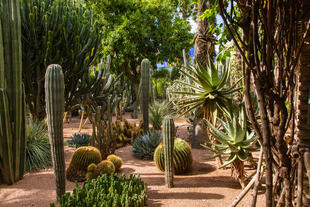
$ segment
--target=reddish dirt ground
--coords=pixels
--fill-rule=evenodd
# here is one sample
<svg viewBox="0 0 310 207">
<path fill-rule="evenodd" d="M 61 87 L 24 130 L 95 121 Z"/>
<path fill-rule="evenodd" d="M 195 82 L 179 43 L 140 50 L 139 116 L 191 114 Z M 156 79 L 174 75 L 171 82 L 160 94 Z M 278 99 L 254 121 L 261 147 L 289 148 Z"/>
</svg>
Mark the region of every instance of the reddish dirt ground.
<svg viewBox="0 0 310 207">
<path fill-rule="evenodd" d="M 116 154 L 122 158 L 124 163 L 119 174 L 140 174 L 141 178 L 148 184 L 148 200 L 147 205 L 151 207 L 163 206 L 172 207 L 225 207 L 230 205 L 234 199 L 242 190 L 238 182 L 231 177 L 230 169 L 222 170 L 217 170 L 215 160 L 206 160 L 206 158 L 211 156 L 211 153 L 203 149 L 193 149 L 193 159 L 194 157 L 193 169 L 190 173 L 180 176 L 175 176 L 174 183 L 175 187 L 170 189 L 165 187 L 164 174 L 157 169 L 153 161 L 140 160 L 133 157 L 130 145 L 117 150 Z M 0 185 L 0 207 L 49 207 L 51 202 L 56 202 L 55 181 L 52 168 L 51 168 L 34 173 L 27 173 L 22 180 L 10 186 L 4 185 Z M 75 117 L 71 123 L 64 125 L 64 133 L 65 139 L 69 138 L 72 134 L 78 132 L 79 120 Z M 250 191 L 238 206 L 242 206 L 246 207 L 251 205 L 251 195 Z M 66 146 L 65 149 L 65 156 L 67 166 L 74 149 Z M 265 202 L 262 189 L 259 193 L 257 207 L 263 207 Z M 180 127 L 177 134 L 180 138 L 187 138 L 186 127 Z M 72 192 L 75 183 L 67 182 L 66 187 L 67 191 Z M 82 132 L 91 133 L 91 125 L 87 124 Z M 175 123 L 178 127 L 186 122 L 182 119 L 176 119 Z M 131 119 L 127 115 L 126 117 L 130 123 L 138 123 L 139 119 Z"/>
</svg>

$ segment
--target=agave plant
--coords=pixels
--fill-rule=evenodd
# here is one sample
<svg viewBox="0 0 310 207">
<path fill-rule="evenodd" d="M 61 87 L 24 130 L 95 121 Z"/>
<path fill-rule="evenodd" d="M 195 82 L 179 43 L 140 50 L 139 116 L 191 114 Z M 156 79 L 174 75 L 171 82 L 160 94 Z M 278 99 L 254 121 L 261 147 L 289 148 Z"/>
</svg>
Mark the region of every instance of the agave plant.
<svg viewBox="0 0 310 207">
<path fill-rule="evenodd" d="M 154 102 L 150 107 L 149 109 L 150 113 L 150 121 L 155 131 L 156 130 L 160 130 L 161 128 L 162 122 L 165 116 L 169 114 L 170 105 L 166 101 L 160 102 L 162 103 L 155 101 Z"/>
<path fill-rule="evenodd" d="M 214 143 L 208 142 L 208 144 L 215 147 L 215 148 L 204 145 L 203 146 L 216 154 L 214 157 L 224 155 L 229 155 L 228 159 L 225 162 L 221 167 L 222 168 L 232 163 L 232 168 L 233 172 L 238 179 L 242 187 L 246 186 L 245 185 L 244 180 L 245 182 L 244 162 L 250 158 L 251 158 L 251 152 L 258 150 L 258 147 L 253 144 L 257 141 L 257 137 L 254 134 L 254 132 L 249 133 L 248 131 L 246 115 L 245 116 L 244 110 L 241 110 L 238 116 L 231 114 L 231 120 L 226 116 L 226 122 L 218 118 L 220 125 L 218 128 L 206 120 L 207 124 L 210 128 L 210 132 L 218 143 Z"/>
<path fill-rule="evenodd" d="M 219 112 L 223 114 L 230 114 L 231 108 L 234 106 L 232 96 L 233 93 L 241 89 L 237 87 L 240 80 L 231 86 L 228 87 L 226 86 L 230 75 L 230 61 L 228 60 L 224 66 L 219 63 L 213 63 L 210 57 L 208 62 L 207 67 L 205 67 L 198 63 L 196 67 L 189 66 L 180 70 L 181 73 L 185 75 L 189 79 L 191 83 L 185 81 L 175 80 L 182 84 L 187 86 L 189 90 L 185 91 L 175 91 L 172 93 L 184 95 L 182 99 L 178 101 L 179 109 L 183 114 L 185 114 L 196 109 L 197 109 L 195 115 L 197 116 L 202 113 L 204 113 L 204 118 L 208 119 L 214 125 Z"/>
<path fill-rule="evenodd" d="M 160 131 L 159 131 L 153 130 L 155 131 L 150 131 L 142 136 L 140 136 L 134 140 L 132 147 L 132 151 L 135 157 L 140 158 L 138 159 L 152 160 L 153 158 L 154 152 L 157 147 L 162 141 L 162 137 Z"/>
</svg>

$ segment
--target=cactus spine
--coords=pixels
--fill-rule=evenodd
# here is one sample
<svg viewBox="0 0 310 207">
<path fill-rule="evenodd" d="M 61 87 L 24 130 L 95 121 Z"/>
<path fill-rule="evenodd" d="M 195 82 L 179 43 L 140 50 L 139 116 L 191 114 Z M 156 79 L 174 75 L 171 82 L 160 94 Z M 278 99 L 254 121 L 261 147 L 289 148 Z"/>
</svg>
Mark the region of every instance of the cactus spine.
<svg viewBox="0 0 310 207">
<path fill-rule="evenodd" d="M 174 171 L 173 160 L 174 140 L 175 134 L 175 127 L 173 119 L 170 117 L 166 117 L 164 121 L 163 128 L 163 132 L 164 150 L 165 170 L 165 181 L 166 185 L 168 188 L 172 188 L 173 186 L 173 175 Z"/>
<path fill-rule="evenodd" d="M 65 192 L 65 167 L 64 156 L 63 133 L 63 120 L 62 122 L 64 111 L 64 76 L 60 65 L 53 64 L 48 66 L 45 76 L 45 91 L 46 109 L 47 117 L 48 133 L 51 146 L 52 159 L 56 181 L 56 189 L 57 197 L 61 197 Z"/>
<path fill-rule="evenodd" d="M 149 118 L 148 114 L 149 96 L 149 79 L 150 73 L 149 69 L 150 67 L 150 63 L 148 59 L 143 59 L 143 60 L 141 63 L 141 74 L 142 82 L 141 80 L 142 96 L 142 104 L 143 122 L 143 127 L 144 133 L 147 133 L 149 129 L 149 122 L 148 118 Z"/>
<path fill-rule="evenodd" d="M 6 0 L 0 3 L 0 144 L 0 169 L 2 176 L 2 180 L 7 184 L 12 184 L 22 178 L 24 173 L 25 149 L 25 128 L 24 91 L 22 83 L 22 62 L 21 39 L 20 1 L 16 0 Z"/>
</svg>

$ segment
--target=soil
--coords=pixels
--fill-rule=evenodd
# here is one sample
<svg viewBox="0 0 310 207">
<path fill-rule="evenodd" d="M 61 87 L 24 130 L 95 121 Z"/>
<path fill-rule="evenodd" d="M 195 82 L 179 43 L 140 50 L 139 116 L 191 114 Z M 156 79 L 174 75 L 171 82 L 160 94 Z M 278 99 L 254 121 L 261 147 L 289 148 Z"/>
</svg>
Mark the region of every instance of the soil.
<svg viewBox="0 0 310 207">
<path fill-rule="evenodd" d="M 123 159 L 123 165 L 119 174 L 139 174 L 142 179 L 147 183 L 148 189 L 148 197 L 147 206 L 188 207 L 225 207 L 230 205 L 238 194 L 242 191 L 239 182 L 232 177 L 230 169 L 217 169 L 217 164 L 214 159 L 210 160 L 205 159 L 213 155 L 205 149 L 193 149 L 193 170 L 185 175 L 179 175 L 174 177 L 174 188 L 169 189 L 165 186 L 164 173 L 158 170 L 153 161 L 140 160 L 132 156 L 132 146 L 126 146 L 117 150 L 115 154 L 119 156 Z M 22 180 L 10 186 L 4 185 L 0 185 L 0 207 L 49 207 L 51 202 L 56 202 L 55 181 L 52 167 L 35 173 L 27 173 Z M 79 123 L 79 118 L 73 118 L 70 124 L 64 124 L 64 136 L 66 141 L 73 133 L 78 133 Z M 184 139 L 188 138 L 184 119 L 175 119 L 176 126 L 180 126 L 178 129 L 177 136 Z M 252 195 L 250 191 L 238 206 L 242 206 L 246 207 L 251 206 Z M 75 149 L 65 145 L 65 155 L 66 165 L 68 165 L 71 156 Z M 264 192 L 261 188 L 258 195 L 257 207 L 263 207 L 265 202 Z M 67 181 L 66 186 L 66 190 L 71 193 L 75 186 L 74 183 Z M 82 131 L 91 134 L 91 125 L 87 123 Z M 124 117 L 131 123 L 138 123 L 140 119 L 130 119 L 129 114 Z M 247 170 L 249 175 L 255 170 Z"/>
</svg>

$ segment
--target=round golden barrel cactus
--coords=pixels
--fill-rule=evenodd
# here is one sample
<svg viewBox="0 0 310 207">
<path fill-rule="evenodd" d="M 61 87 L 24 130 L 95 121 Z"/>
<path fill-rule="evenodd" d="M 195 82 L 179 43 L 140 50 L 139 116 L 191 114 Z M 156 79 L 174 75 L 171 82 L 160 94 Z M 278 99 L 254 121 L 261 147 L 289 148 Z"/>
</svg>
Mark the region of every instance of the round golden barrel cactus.
<svg viewBox="0 0 310 207">
<path fill-rule="evenodd" d="M 117 171 L 121 168 L 122 164 L 122 159 L 120 157 L 113 154 L 112 154 L 108 156 L 107 159 L 108 160 L 112 162 L 113 163 L 115 167 L 115 171 Z"/>
</svg>

